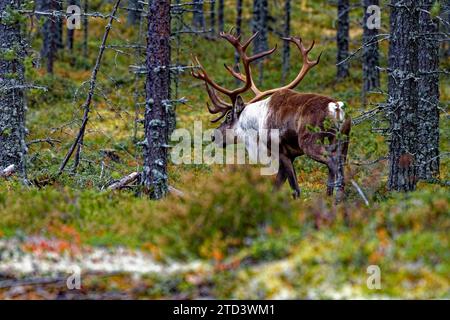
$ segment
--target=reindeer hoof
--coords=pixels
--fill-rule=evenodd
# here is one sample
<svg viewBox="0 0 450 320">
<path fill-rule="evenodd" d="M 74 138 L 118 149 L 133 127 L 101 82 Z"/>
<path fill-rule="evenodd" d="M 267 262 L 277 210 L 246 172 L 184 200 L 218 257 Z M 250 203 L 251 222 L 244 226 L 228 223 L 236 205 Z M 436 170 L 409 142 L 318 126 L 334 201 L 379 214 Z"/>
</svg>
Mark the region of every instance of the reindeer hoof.
<svg viewBox="0 0 450 320">
<path fill-rule="evenodd" d="M 301 194 L 300 190 L 297 190 L 293 192 L 292 195 L 294 200 L 298 199 L 300 198 L 300 194 Z"/>
</svg>

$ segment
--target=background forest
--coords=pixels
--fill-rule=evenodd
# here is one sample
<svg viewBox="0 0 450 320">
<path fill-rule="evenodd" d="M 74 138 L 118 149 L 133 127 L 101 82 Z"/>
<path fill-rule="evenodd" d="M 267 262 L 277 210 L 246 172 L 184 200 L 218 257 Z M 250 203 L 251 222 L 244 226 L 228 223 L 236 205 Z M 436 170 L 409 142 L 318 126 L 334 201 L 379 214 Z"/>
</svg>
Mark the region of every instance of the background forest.
<svg viewBox="0 0 450 320">
<path fill-rule="evenodd" d="M 147 5 L 136 1 L 88 0 L 60 2 L 48 0 L 25 1 L 16 12 L 6 5 L 17 2 L 0 0 L 3 25 L 7 17 L 20 24 L 23 52 L 8 46 L 2 33 L 1 81 L 11 78 L 5 68 L 10 60 L 19 59 L 23 68 L 22 90 L 26 114 L 25 139 L 27 154 L 13 172 L 7 171 L 10 163 L 0 158 L 0 297 L 48 299 L 63 298 L 123 299 L 132 298 L 248 298 L 450 298 L 450 223 L 448 102 L 450 97 L 449 85 L 448 2 L 429 1 L 429 16 L 441 26 L 430 41 L 440 44 L 434 57 L 440 68 L 430 72 L 440 94 L 434 108 L 441 114 L 435 129 L 439 137 L 438 168 L 408 189 L 394 187 L 389 178 L 390 134 L 394 129 L 385 108 L 389 96 L 388 75 L 393 73 L 388 59 L 391 8 L 388 1 L 381 1 L 381 26 L 377 33 L 364 32 L 363 22 L 366 6 L 379 1 L 337 1 L 279 0 L 171 1 L 170 70 L 170 98 L 167 115 L 176 114 L 176 127 L 194 131 L 194 121 L 201 121 L 204 129 L 215 127 L 206 108 L 209 99 L 203 83 L 191 77 L 191 56 L 196 55 L 216 81 L 229 88 L 238 85 L 222 64 L 234 65 L 235 57 L 232 47 L 218 36 L 219 31 L 239 30 L 246 39 L 256 30 L 262 34 L 255 42 L 256 51 L 278 46 L 278 52 L 255 66 L 255 76 L 262 89 L 280 87 L 296 76 L 303 62 L 293 45 L 289 52 L 279 36 L 301 36 L 306 44 L 317 42 L 311 54 L 315 58 L 323 51 L 320 63 L 306 77 L 297 90 L 330 96 L 345 102 L 353 121 L 346 171 L 346 199 L 340 204 L 325 196 L 327 173 L 325 167 L 303 156 L 294 163 L 302 193 L 300 199 L 293 201 L 288 184 L 279 192 L 273 192 L 273 178 L 260 175 L 258 167 L 247 165 L 167 164 L 168 194 L 160 200 L 149 199 L 144 178 L 133 179 L 117 188 L 111 186 L 134 172 L 142 172 L 148 153 L 144 152 L 146 95 L 149 91 L 146 61 L 148 32 Z M 80 5 L 86 14 L 81 16 L 81 29 L 66 29 L 66 9 L 69 4 Z M 371 264 L 381 269 L 381 288 L 371 290 L 367 284 Z M 81 289 L 69 290 L 65 279 L 77 270 L 81 270 Z M 13 105 L 2 85 L 0 109 Z M 375 54 L 379 55 L 379 68 L 366 69 L 367 65 Z M 373 38 L 379 49 L 366 45 Z"/>
</svg>

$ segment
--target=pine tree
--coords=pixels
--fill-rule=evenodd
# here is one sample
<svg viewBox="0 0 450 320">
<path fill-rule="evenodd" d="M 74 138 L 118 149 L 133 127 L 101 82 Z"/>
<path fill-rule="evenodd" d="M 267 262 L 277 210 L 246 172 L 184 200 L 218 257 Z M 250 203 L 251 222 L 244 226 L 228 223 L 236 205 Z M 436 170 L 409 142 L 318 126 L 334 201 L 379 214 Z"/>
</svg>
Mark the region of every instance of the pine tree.
<svg viewBox="0 0 450 320">
<path fill-rule="evenodd" d="M 349 66 L 348 61 L 342 63 L 349 55 L 349 11 L 350 9 L 349 0 L 338 0 L 338 8 L 337 31 L 337 64 L 338 62 L 337 71 L 337 79 L 343 79 L 349 76 Z"/>
<path fill-rule="evenodd" d="M 25 57 L 25 44 L 21 34 L 20 23 L 15 15 L 11 15 L 11 10 L 16 10 L 20 8 L 20 0 L 0 0 L 0 13 L 2 18 L 0 20 L 0 169 L 10 165 L 15 165 L 22 176 L 25 176 L 25 160 L 27 149 L 25 141 L 26 130 L 25 125 L 25 119 L 24 78 L 24 71 L 23 60 Z"/>
<path fill-rule="evenodd" d="M 418 147 L 416 156 L 417 174 L 419 179 L 429 180 L 439 175 L 439 75 L 438 71 L 439 67 L 439 24 L 431 17 L 430 12 L 435 0 L 420 0 L 421 8 L 419 15 L 419 44 L 418 48 L 419 62 L 419 83 L 418 87 L 419 95 L 418 122 Z"/>
<path fill-rule="evenodd" d="M 141 17 L 141 11 L 143 8 L 143 4 L 138 0 L 129 0 L 128 3 L 129 8 L 128 15 L 128 19 L 127 21 L 129 25 L 135 25 L 139 24 Z"/>
<path fill-rule="evenodd" d="M 193 19 L 192 23 L 195 28 L 200 29 L 204 29 L 205 27 L 204 8 L 203 4 L 203 0 L 194 0 L 193 3 L 194 3 L 193 8 Z"/>
<path fill-rule="evenodd" d="M 159 199 L 165 196 L 168 190 L 167 179 L 167 156 L 169 121 L 168 108 L 168 104 L 170 100 L 170 72 L 169 68 L 170 62 L 170 0 L 151 1 L 149 5 L 148 18 L 147 57 L 146 65 L 147 67 L 145 125 L 144 162 L 143 173 L 143 184 L 150 197 L 154 199 Z"/>
<path fill-rule="evenodd" d="M 363 91 L 362 89 L 364 105 L 366 102 L 366 97 L 368 92 L 380 87 L 379 56 L 378 35 L 379 33 L 377 28 L 371 28 L 368 24 L 368 19 L 372 13 L 368 12 L 368 8 L 373 5 L 379 6 L 379 0 L 363 0 L 364 2 L 363 37 L 363 55 L 362 59 L 363 71 Z"/>
<path fill-rule="evenodd" d="M 218 0 L 218 30 L 219 32 L 223 32 L 224 30 L 224 0 Z"/>
<path fill-rule="evenodd" d="M 403 191 L 411 191 L 415 189 L 417 181 L 416 158 L 418 147 L 418 111 L 419 99 L 417 78 L 419 66 L 418 51 L 419 13 L 417 0 L 391 0 L 390 33 L 389 61 L 388 108 L 387 112 L 390 120 L 389 169 L 389 179 L 388 186 L 390 190 Z"/>
<path fill-rule="evenodd" d="M 284 83 L 286 80 L 287 76 L 289 72 L 290 64 L 290 46 L 288 41 L 285 41 L 283 45 L 282 74 L 282 82 Z M 284 25 L 283 36 L 289 38 L 290 34 L 291 6 L 291 0 L 285 0 L 284 11 Z"/>
<path fill-rule="evenodd" d="M 253 33 L 259 32 L 259 35 L 255 38 L 254 43 L 254 54 L 269 50 L 268 49 L 268 0 L 254 0 L 253 5 L 253 21 L 252 25 L 253 29 Z M 262 61 L 259 61 L 257 65 L 259 70 L 259 76 L 258 81 L 261 86 L 263 79 L 263 66 Z"/>
</svg>

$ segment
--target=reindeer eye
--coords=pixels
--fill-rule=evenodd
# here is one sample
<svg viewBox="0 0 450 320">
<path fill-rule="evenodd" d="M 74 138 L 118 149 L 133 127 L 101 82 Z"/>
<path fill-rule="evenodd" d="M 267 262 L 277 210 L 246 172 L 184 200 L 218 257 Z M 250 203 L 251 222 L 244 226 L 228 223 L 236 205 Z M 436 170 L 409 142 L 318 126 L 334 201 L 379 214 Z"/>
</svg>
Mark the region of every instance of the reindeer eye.
<svg viewBox="0 0 450 320">
<path fill-rule="evenodd" d="M 232 120 L 232 116 L 231 113 L 228 113 L 226 117 L 226 121 L 229 122 Z"/>
</svg>

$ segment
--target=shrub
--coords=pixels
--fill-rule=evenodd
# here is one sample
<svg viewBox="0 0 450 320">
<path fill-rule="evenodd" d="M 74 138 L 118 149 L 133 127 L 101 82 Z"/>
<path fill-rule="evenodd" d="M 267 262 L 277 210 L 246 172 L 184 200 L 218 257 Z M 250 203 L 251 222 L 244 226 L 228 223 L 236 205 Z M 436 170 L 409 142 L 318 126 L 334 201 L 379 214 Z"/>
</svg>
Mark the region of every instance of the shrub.
<svg viewBox="0 0 450 320">
<path fill-rule="evenodd" d="M 149 228 L 160 235 L 156 239 L 159 244 L 166 246 L 168 250 L 183 255 L 191 253 L 206 257 L 214 257 L 220 259 L 226 247 L 238 247 L 245 244 L 245 240 L 256 236 L 262 231 L 269 229 L 275 231 L 292 223 L 293 219 L 292 210 L 292 203 L 286 194 L 274 192 L 269 178 L 260 176 L 257 170 L 244 167 L 233 167 L 204 178 L 183 198 L 178 200 L 172 199 L 167 200 L 162 203 L 156 219 L 149 224 Z"/>
</svg>

